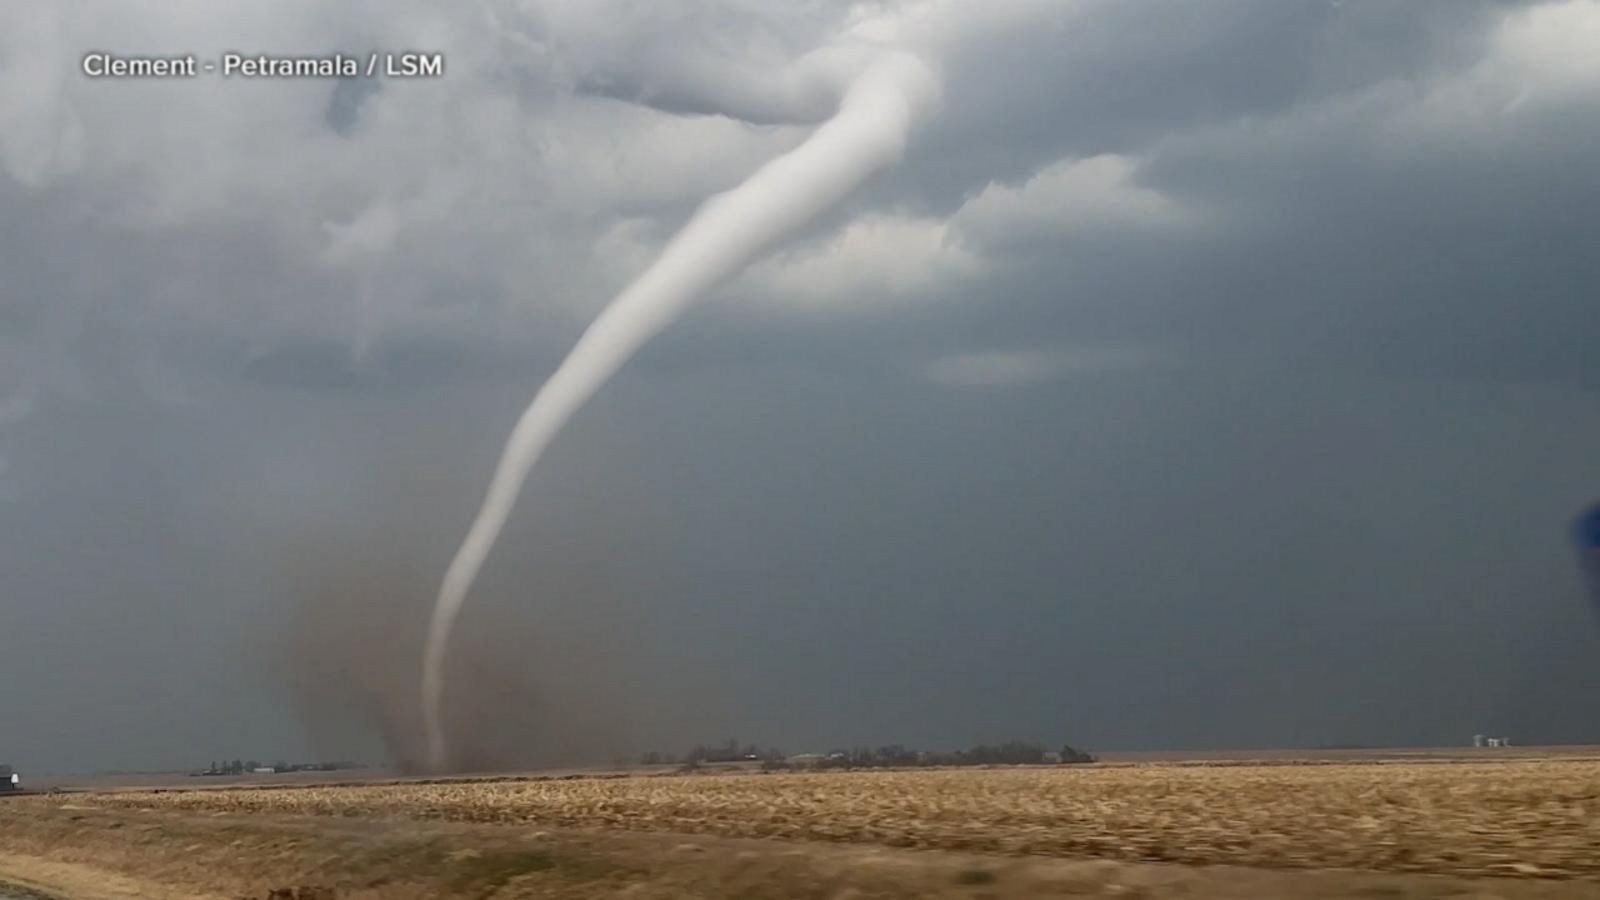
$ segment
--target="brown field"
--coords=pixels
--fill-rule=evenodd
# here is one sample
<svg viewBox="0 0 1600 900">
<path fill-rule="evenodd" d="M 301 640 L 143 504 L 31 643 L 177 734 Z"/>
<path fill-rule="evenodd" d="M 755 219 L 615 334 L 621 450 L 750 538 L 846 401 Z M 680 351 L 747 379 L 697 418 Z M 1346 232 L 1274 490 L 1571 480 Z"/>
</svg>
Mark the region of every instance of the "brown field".
<svg viewBox="0 0 1600 900">
<path fill-rule="evenodd" d="M 606 896 L 626 888 L 635 896 L 1027 896 L 1108 893 L 1138 896 L 1600 897 L 1600 759 L 1545 754 L 1542 758 L 1384 760 L 1213 759 L 1194 764 L 1130 763 L 1075 767 L 764 774 L 664 775 L 381 783 L 34 795 L 0 802 L 0 831 L 12 840 L 0 874 L 25 874 L 30 840 L 44 858 L 71 862 L 73 845 L 82 845 L 81 861 L 129 878 L 158 876 L 162 885 L 188 885 L 192 896 L 249 896 L 258 885 L 297 878 L 340 888 L 341 896 Z M 173 854 L 196 860 L 249 848 L 254 862 L 185 867 Z"/>
</svg>

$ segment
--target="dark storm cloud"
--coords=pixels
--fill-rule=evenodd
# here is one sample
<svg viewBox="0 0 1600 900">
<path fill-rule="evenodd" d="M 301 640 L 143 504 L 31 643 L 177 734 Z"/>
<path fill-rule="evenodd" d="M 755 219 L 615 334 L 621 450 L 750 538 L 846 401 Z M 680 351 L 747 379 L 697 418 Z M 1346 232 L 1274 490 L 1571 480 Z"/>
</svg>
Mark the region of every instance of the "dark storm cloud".
<svg viewBox="0 0 1600 900">
<path fill-rule="evenodd" d="M 1309 122 L 1304 134 L 1221 133 L 1157 153 L 1151 180 L 1228 207 L 1240 225 L 1235 245 L 1250 248 L 1210 267 L 1192 266 L 1219 299 L 1199 317 L 1257 343 L 1275 337 L 1326 357 L 1426 373 L 1579 380 L 1594 385 L 1599 372 L 1588 349 L 1600 336 L 1600 327 L 1589 313 L 1599 271 L 1583 235 L 1600 201 L 1600 183 L 1585 175 L 1585 146 L 1600 138 L 1594 119 L 1580 114 L 1591 98 L 1490 123 L 1483 133 L 1471 129 L 1384 146 L 1372 133 L 1404 123 L 1405 106 L 1388 122 L 1383 101 L 1371 116 L 1355 110 L 1324 125 Z"/>
<path fill-rule="evenodd" d="M 804 750 L 872 740 L 949 745 L 1019 736 L 1102 747 L 1451 741 L 1502 729 L 1523 740 L 1599 738 L 1581 712 L 1600 686 L 1600 648 L 1563 535 L 1571 514 L 1600 491 L 1593 253 L 1600 84 L 1592 50 L 1600 3 L 1223 2 L 933 3 L 872 20 L 866 6 L 687 3 L 629 14 L 627 3 L 495 9 L 494 19 L 401 2 L 370 22 L 291 3 L 249 22 L 185 16 L 99 23 L 17 8 L 0 36 L 0 522 L 7 597 L 0 637 L 0 757 L 38 770 L 202 764 L 212 756 L 381 755 L 382 710 L 404 708 L 412 629 L 476 503 L 510 422 L 606 297 L 646 263 L 695 204 L 801 139 L 821 93 L 792 62 L 840 32 L 899 33 L 944 61 L 945 108 L 896 169 L 673 328 L 582 413 L 535 477 L 463 625 L 490 692 L 551 711 L 486 739 L 485 755 L 549 761 L 737 736 Z M 439 84 L 105 85 L 56 74 L 115 24 L 146 43 L 263 40 L 286 47 L 434 41 L 452 55 Z"/>
<path fill-rule="evenodd" d="M 1247 117 L 1270 116 L 1392 79 L 1422 79 L 1460 66 L 1480 53 L 1488 28 L 1507 9 L 1526 3 L 1432 1 L 1402 5 L 1379 2 L 1272 2 L 1268 0 L 1231 0 L 1202 4 L 1148 0 L 1144 2 L 1090 4 L 1093 14 L 1066 18 L 1055 25 L 1001 33 L 962 45 L 947 64 L 954 74 L 947 89 L 952 114 L 934 126 L 926 147 L 896 178 L 918 184 L 917 197 L 933 197 L 946 206 L 993 180 L 1016 180 L 1057 158 L 1114 152 L 1137 153 L 1172 133 L 1212 127 Z"/>
<path fill-rule="evenodd" d="M 342 135 L 348 135 L 358 122 L 363 102 L 374 92 L 379 89 L 380 83 L 373 80 L 350 78 L 342 78 L 336 82 L 329 96 L 326 119 L 329 126 Z"/>
</svg>

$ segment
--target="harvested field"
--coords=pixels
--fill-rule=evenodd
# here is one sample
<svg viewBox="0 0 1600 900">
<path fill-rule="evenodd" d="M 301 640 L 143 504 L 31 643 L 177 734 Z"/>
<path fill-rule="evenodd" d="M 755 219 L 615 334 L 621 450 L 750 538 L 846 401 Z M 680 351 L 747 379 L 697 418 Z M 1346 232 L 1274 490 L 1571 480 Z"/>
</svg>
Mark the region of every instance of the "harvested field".
<svg viewBox="0 0 1600 900">
<path fill-rule="evenodd" d="M 138 792 L 73 796 L 72 802 L 119 810 L 400 818 L 857 843 L 1013 855 L 1075 856 L 1282 868 L 1344 868 L 1389 871 L 1600 879 L 1600 762 L 1589 760 L 1509 760 L 1490 763 L 1451 762 L 1241 766 L 1148 766 L 673 776 Z"/>
</svg>

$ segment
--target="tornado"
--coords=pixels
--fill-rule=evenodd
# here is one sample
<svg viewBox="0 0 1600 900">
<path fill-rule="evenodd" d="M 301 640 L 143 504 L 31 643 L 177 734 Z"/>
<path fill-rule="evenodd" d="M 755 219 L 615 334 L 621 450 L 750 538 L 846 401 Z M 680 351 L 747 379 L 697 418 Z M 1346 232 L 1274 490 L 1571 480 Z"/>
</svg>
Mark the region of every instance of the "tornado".
<svg viewBox="0 0 1600 900">
<path fill-rule="evenodd" d="M 911 54 L 892 50 L 875 59 L 844 89 L 835 113 L 796 148 L 767 162 L 743 183 L 704 202 L 646 270 L 603 309 L 537 393 L 512 430 L 478 512 L 442 580 L 423 650 L 421 700 L 429 764 L 438 771 L 448 767 L 450 754 L 443 724 L 446 656 L 451 632 L 474 582 L 508 518 L 529 472 L 566 423 L 638 350 L 717 284 L 736 274 L 765 251 L 844 199 L 870 176 L 900 159 L 915 127 L 936 105 L 940 86 L 931 68 Z"/>
</svg>

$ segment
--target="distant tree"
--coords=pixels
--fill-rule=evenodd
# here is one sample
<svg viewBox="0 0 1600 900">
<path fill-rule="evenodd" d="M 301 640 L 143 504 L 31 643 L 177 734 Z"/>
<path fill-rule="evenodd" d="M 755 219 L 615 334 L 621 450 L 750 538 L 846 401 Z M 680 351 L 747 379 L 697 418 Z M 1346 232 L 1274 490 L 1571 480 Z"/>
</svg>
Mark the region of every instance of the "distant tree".
<svg viewBox="0 0 1600 900">
<path fill-rule="evenodd" d="M 876 765 L 888 767 L 905 767 L 918 765 L 919 759 L 919 754 L 909 750 L 900 744 L 880 746 L 874 753 L 874 760 Z"/>
<path fill-rule="evenodd" d="M 641 758 L 641 764 L 648 766 L 656 766 L 662 764 L 662 754 L 656 751 L 651 751 L 644 754 Z"/>
<path fill-rule="evenodd" d="M 1036 765 L 1043 763 L 1045 751 L 1042 746 L 1018 741 L 1013 741 L 1000 746 L 998 754 L 1000 763 L 1016 765 Z"/>
<path fill-rule="evenodd" d="M 1092 763 L 1097 761 L 1096 757 L 1090 754 L 1081 751 L 1073 747 L 1069 744 L 1064 744 L 1060 754 L 1062 764 L 1073 764 Z"/>
</svg>

